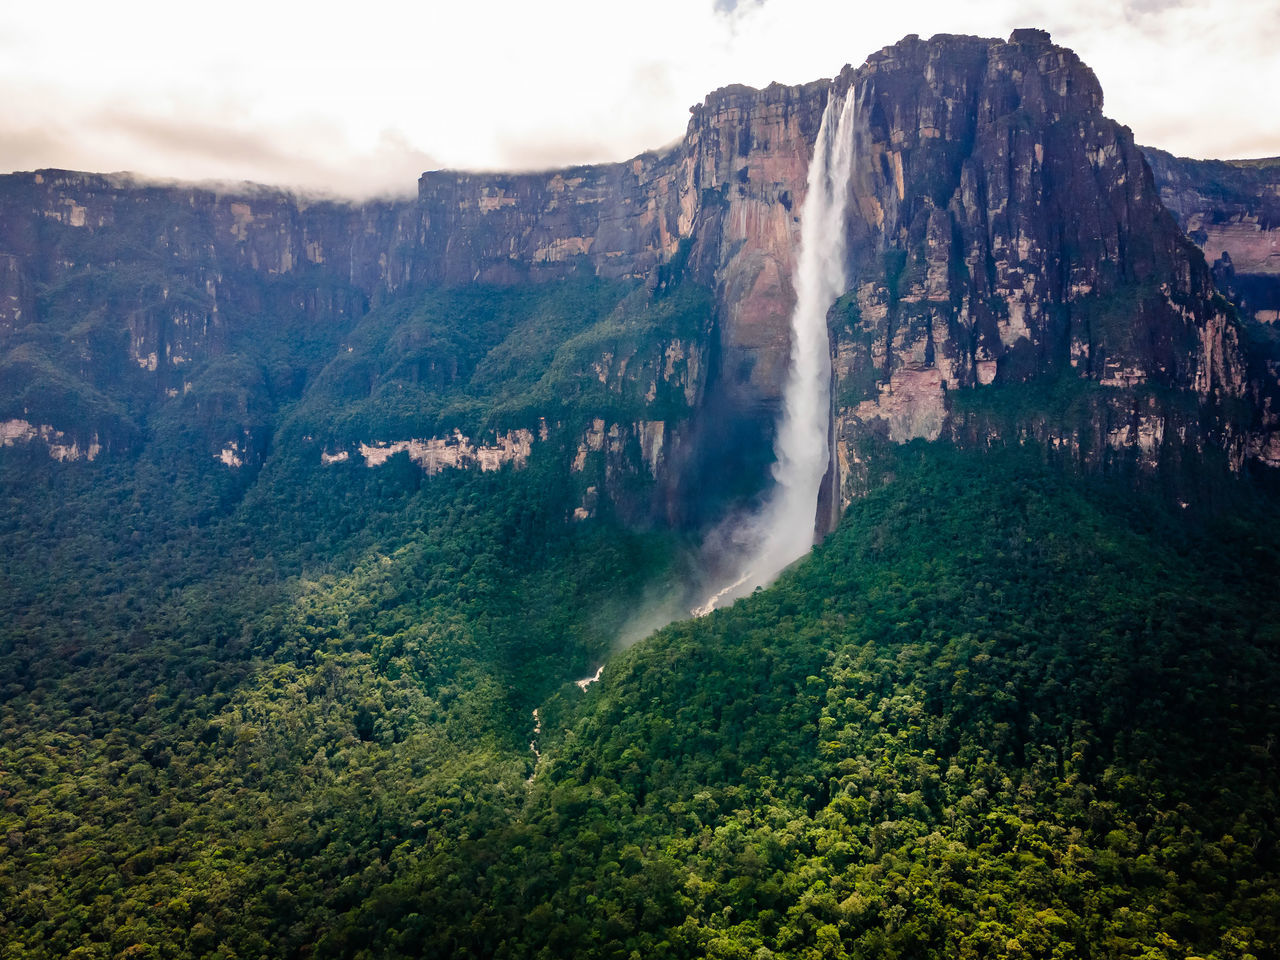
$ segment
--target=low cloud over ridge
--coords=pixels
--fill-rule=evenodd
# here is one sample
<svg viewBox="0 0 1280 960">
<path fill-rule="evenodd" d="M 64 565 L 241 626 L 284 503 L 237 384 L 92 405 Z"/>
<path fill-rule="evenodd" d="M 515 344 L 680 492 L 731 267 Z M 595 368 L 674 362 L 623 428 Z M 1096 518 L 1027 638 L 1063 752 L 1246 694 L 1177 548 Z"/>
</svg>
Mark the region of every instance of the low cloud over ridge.
<svg viewBox="0 0 1280 960">
<path fill-rule="evenodd" d="M 22 4 L 0 12 L 0 171 L 50 166 L 196 179 L 253 180 L 354 195 L 412 192 L 418 174 L 428 168 L 537 168 L 626 158 L 681 135 L 689 106 L 724 84 L 806 83 L 912 33 L 954 32 L 1006 37 L 1015 26 L 1043 26 L 1094 68 L 1107 93 L 1107 114 L 1131 126 L 1139 141 L 1192 157 L 1280 155 L 1280 116 L 1253 108 L 1259 94 L 1280 85 L 1280 0 L 1236 0 L 1228 12 L 1208 0 L 1086 0 L 1069 7 L 1044 0 L 926 0 L 873 8 L 821 0 L 660 0 L 632 10 L 624 30 L 587 0 L 553 0 L 537 5 L 485 0 L 460 8 L 407 9 L 389 0 L 370 0 L 357 19 L 322 6 L 298 12 L 232 0 L 217 13 L 145 0 L 126 0 L 110 7 L 72 0 L 56 21 Z"/>
</svg>

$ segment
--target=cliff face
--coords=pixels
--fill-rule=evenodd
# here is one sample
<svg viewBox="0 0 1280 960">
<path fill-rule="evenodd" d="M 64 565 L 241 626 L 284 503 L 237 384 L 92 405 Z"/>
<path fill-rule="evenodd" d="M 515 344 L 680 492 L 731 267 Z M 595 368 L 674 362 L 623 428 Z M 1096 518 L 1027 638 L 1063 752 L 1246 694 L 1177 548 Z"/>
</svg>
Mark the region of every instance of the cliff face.
<svg viewBox="0 0 1280 960">
<path fill-rule="evenodd" d="M 1254 428 L 1243 432 L 1243 459 L 1280 467 L 1280 415 L 1280 295 L 1280 158 L 1238 161 L 1201 161 L 1178 158 L 1162 151 L 1144 148 L 1164 203 L 1212 265 L 1215 286 L 1237 309 L 1246 343 L 1247 396 L 1255 417 Z"/>
<path fill-rule="evenodd" d="M 1206 443 L 1202 411 L 1246 392 L 1245 364 L 1236 329 L 1215 294 L 1209 270 L 1160 202 L 1149 171 L 1128 130 L 1101 116 L 1102 92 L 1092 72 L 1070 51 L 1054 46 L 1042 31 L 1024 30 L 1006 43 L 965 38 L 908 39 L 838 77 L 837 87 L 858 97 L 860 125 L 851 245 L 854 288 L 835 314 L 838 435 L 845 497 L 857 488 L 860 441 L 872 433 L 897 441 L 946 435 L 976 443 L 1034 437 L 1088 464 L 1131 460 L 1148 469 L 1181 456 L 1176 445 Z M 990 416 L 985 398 L 1000 399 L 1003 386 L 1032 380 L 1075 382 L 1092 400 L 1064 420 L 1029 409 L 1024 419 Z M 1240 462 L 1245 454 L 1236 425 L 1217 419 L 1207 432 Z"/>
<path fill-rule="evenodd" d="M 713 306 L 694 336 L 670 336 L 646 345 L 605 346 L 590 364 L 610 391 L 656 397 L 667 383 L 699 408 L 679 422 L 640 419 L 604 425 L 620 436 L 608 447 L 613 475 L 652 474 L 658 487 L 654 509 L 668 519 L 695 522 L 689 491 L 723 484 L 746 457 L 755 483 L 764 478 L 787 359 L 792 259 L 809 155 L 825 100 L 825 83 L 796 88 L 727 88 L 694 109 L 687 137 L 671 150 L 622 163 L 537 174 L 485 175 L 445 172 L 423 174 L 416 200 L 356 205 L 302 199 L 280 191 L 148 185 L 123 178 L 53 171 L 0 177 L 0 341 L 10 393 L 0 416 L 14 421 L 13 437 L 64 435 L 78 452 L 136 448 L 153 413 L 181 402 L 203 423 L 208 455 L 234 468 L 261 463 L 271 439 L 273 409 L 303 391 L 369 309 L 427 289 L 480 283 L 511 287 L 590 274 L 659 288 L 665 267 L 713 291 Z M 233 372 L 248 388 L 206 396 L 201 377 L 246 359 L 254 369 Z M 67 370 L 77 382 L 69 395 L 52 398 L 44 373 Z M 593 417 L 570 428 L 578 448 L 591 443 Z M 449 379 L 456 360 L 437 356 L 430 375 Z M 347 439 L 346 447 L 408 439 L 371 436 Z M 265 339 L 279 345 L 262 357 Z"/>
<path fill-rule="evenodd" d="M 269 189 L 216 190 L 53 171 L 0 177 L 0 341 L 5 445 L 48 436 L 80 455 L 133 447 L 157 410 L 201 420 L 208 454 L 234 467 L 263 461 L 282 402 L 304 395 L 371 308 L 412 302 L 422 291 L 485 284 L 505 288 L 588 275 L 644 288 L 651 300 L 683 282 L 709 291 L 708 304 L 693 326 L 604 339 L 574 356 L 578 374 L 628 402 L 627 417 L 543 415 L 564 430 L 563 448 L 576 473 L 595 452 L 612 463 L 598 479 L 636 474 L 652 480 L 650 509 L 673 523 L 706 520 L 689 504 L 698 488 L 758 486 L 765 478 L 788 359 L 795 253 L 808 164 L 829 91 L 857 98 L 848 267 L 852 286 L 830 314 L 833 352 L 833 460 L 824 517 L 859 489 L 864 460 L 876 442 L 944 437 L 980 444 L 1034 438 L 1088 465 L 1132 464 L 1147 469 L 1222 449 L 1237 469 L 1251 460 L 1280 464 L 1280 444 L 1273 438 L 1273 356 L 1242 332 L 1204 260 L 1166 207 L 1128 130 L 1101 116 L 1102 93 L 1092 71 L 1041 31 L 1023 30 L 1007 42 L 967 37 L 908 38 L 827 83 L 719 90 L 694 109 L 685 138 L 672 148 L 621 163 L 532 174 L 424 173 L 415 199 L 358 205 L 311 201 Z M 1167 204 L 1202 243 L 1250 231 L 1248 244 L 1235 243 L 1251 276 L 1271 276 L 1270 207 L 1213 207 L 1205 176 L 1153 155 Z M 402 329 L 396 335 L 415 359 L 405 384 L 454 383 L 467 360 Z M 1010 387 L 1032 380 L 1075 392 L 1067 413 L 1007 408 Z M 451 427 L 436 435 L 338 437 L 347 452 L 394 443 L 448 446 Z M 362 367 L 360 391 L 374 397 L 399 375 L 386 357 Z M 540 436 L 537 416 L 492 434 L 464 440 L 481 451 L 513 429 Z M 641 315 L 616 308 L 619 330 Z"/>
<path fill-rule="evenodd" d="M 1198 160 L 1179 158 L 1152 148 L 1143 148 L 1164 204 L 1214 267 L 1217 284 L 1245 314 L 1267 324 L 1280 320 L 1280 158 L 1240 161 Z"/>
<path fill-rule="evenodd" d="M 852 290 L 832 316 L 838 483 L 846 498 L 857 489 L 862 446 L 870 435 L 897 441 L 944 436 L 971 442 L 1034 438 L 1088 465 L 1129 464 L 1148 470 L 1220 447 L 1237 469 L 1250 460 L 1273 461 L 1260 374 L 1214 286 L 1213 276 L 1164 205 L 1130 132 L 1102 115 L 1103 92 L 1091 70 L 1041 31 L 1023 30 L 1006 42 L 965 37 L 908 38 L 835 79 L 801 87 L 725 88 L 694 109 L 685 140 L 670 151 L 614 167 L 496 180 L 426 175 L 422 197 L 450 212 L 445 233 L 471 256 L 452 276 L 528 276 L 528 264 L 567 268 L 577 255 L 601 275 L 649 277 L 687 241 L 691 273 L 715 291 L 716 312 L 708 343 L 713 361 L 700 422 L 706 459 L 721 460 L 745 448 L 768 448 L 786 371 L 794 260 L 807 167 L 829 89 L 858 97 L 857 158 L 849 241 Z M 1066 420 L 1030 410 L 1024 421 L 993 416 L 967 392 L 1059 376 L 1080 386 L 1083 398 Z M 1226 400 L 1254 398 L 1259 415 L 1235 420 L 1220 413 Z M 609 210 L 607 217 L 582 216 L 591 206 Z"/>
<path fill-rule="evenodd" d="M 419 203 L 424 223 L 422 268 L 418 278 L 429 283 L 513 283 L 568 274 L 585 265 L 595 274 L 615 278 L 645 279 L 674 254 L 680 236 L 688 234 L 692 210 L 679 151 L 641 156 L 628 163 L 574 168 L 541 174 L 472 175 L 443 171 L 425 173 L 419 181 Z"/>
<path fill-rule="evenodd" d="M 419 200 L 425 225 L 421 280 L 431 283 L 512 282 L 564 275 L 584 266 L 599 276 L 656 281 L 659 267 L 677 255 L 682 239 L 691 245 L 688 260 L 693 277 L 716 290 L 719 321 L 715 346 L 722 361 L 723 386 L 736 406 L 777 403 L 785 377 L 788 340 L 786 321 L 794 296 L 790 280 L 809 159 L 826 100 L 826 82 L 799 87 L 724 88 L 693 109 L 686 137 L 666 153 L 642 155 L 626 163 L 520 175 L 468 175 L 442 171 L 424 174 L 419 183 Z"/>
<path fill-rule="evenodd" d="M 198 416 L 210 422 L 207 443 L 215 455 L 229 444 L 239 448 L 236 460 L 260 458 L 271 428 L 267 407 L 298 392 L 310 364 L 300 349 L 308 339 L 331 346 L 376 297 L 390 295 L 410 278 L 410 261 L 397 252 L 417 249 L 416 208 L 411 204 L 310 204 L 283 192 L 248 186 L 237 194 L 190 186 L 155 186 L 123 178 L 54 171 L 0 177 L 0 382 L 5 387 L 0 416 L 70 436 L 82 451 L 135 448 L 152 413 L 169 401 L 178 402 L 211 375 L 229 390 L 207 398 Z M 245 343 L 257 343 L 270 365 L 252 370 L 216 370 L 243 358 Z"/>
</svg>

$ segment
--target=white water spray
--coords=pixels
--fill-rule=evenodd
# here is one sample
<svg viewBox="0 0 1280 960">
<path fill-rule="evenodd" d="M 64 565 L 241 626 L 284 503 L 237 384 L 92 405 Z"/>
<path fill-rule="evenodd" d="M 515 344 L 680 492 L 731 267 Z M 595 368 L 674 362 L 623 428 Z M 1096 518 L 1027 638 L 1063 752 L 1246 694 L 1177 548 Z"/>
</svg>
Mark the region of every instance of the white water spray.
<svg viewBox="0 0 1280 960">
<path fill-rule="evenodd" d="M 734 580 L 693 611 L 697 617 L 771 582 L 785 567 L 808 552 L 814 544 L 818 492 L 829 463 L 830 391 L 830 349 L 826 318 L 832 302 L 846 290 L 846 212 L 854 163 L 855 94 L 851 87 L 843 100 L 831 95 L 824 111 L 807 178 L 807 192 L 801 212 L 801 235 L 795 279 L 797 299 L 791 319 L 792 342 L 784 405 L 774 445 L 776 460 L 772 471 L 776 482 L 769 499 L 747 524 L 744 550 Z"/>
</svg>

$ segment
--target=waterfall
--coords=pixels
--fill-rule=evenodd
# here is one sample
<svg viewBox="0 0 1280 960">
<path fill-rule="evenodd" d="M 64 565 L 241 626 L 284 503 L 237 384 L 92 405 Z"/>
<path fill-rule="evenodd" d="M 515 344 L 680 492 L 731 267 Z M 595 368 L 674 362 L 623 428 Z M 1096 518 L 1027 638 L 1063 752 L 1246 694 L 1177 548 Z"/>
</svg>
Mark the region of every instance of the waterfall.
<svg viewBox="0 0 1280 960">
<path fill-rule="evenodd" d="M 854 163 L 855 93 L 851 87 L 844 98 L 828 97 L 807 178 L 807 191 L 801 212 L 800 242 L 795 277 L 797 299 L 791 318 L 791 351 L 784 401 L 774 445 L 773 488 L 768 499 L 745 526 L 736 578 L 692 612 L 700 616 L 773 580 L 785 567 L 808 552 L 814 544 L 818 492 L 831 457 L 827 439 L 830 425 L 830 347 L 826 318 L 833 301 L 846 290 L 846 212 Z"/>
</svg>

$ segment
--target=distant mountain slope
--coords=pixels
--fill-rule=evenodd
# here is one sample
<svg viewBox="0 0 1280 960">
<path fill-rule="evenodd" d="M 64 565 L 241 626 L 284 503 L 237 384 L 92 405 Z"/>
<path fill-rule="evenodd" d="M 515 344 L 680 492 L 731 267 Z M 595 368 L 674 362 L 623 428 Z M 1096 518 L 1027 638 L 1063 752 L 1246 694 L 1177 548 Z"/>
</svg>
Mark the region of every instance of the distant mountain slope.
<svg viewBox="0 0 1280 960">
<path fill-rule="evenodd" d="M 1280 158 L 1234 161 L 1180 159 L 1157 149 L 1143 148 L 1164 202 L 1190 237 L 1204 250 L 1208 262 L 1223 261 L 1215 270 L 1215 279 L 1242 309 L 1263 322 L 1274 323 L 1280 318 Z"/>
</svg>

